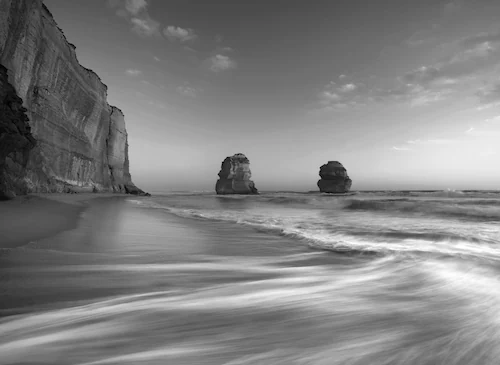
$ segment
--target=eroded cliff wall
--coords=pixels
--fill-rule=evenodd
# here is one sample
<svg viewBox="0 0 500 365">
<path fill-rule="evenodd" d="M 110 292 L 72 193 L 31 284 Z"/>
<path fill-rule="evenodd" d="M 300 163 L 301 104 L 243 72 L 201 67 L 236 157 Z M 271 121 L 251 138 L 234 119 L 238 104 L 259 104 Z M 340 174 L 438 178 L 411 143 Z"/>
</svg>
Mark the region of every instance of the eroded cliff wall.
<svg viewBox="0 0 500 365">
<path fill-rule="evenodd" d="M 26 183 L 24 182 L 27 160 L 28 162 L 29 152 L 37 144 L 31 133 L 31 129 L 26 111 L 22 104 L 22 99 L 18 96 L 14 87 L 9 83 L 6 68 L 0 65 L 0 200 L 10 199 L 20 194 L 25 194 L 28 190 Z"/>
<path fill-rule="evenodd" d="M 31 132 L 36 141 L 36 146 L 30 151 L 25 168 L 24 180 L 31 192 L 52 192 L 65 190 L 139 192 L 131 181 L 128 164 L 128 145 L 123 114 L 119 109 L 107 104 L 107 88 L 96 74 L 80 65 L 76 57 L 74 46 L 68 42 L 49 11 L 40 0 L 0 0 L 0 63 L 8 69 L 9 82 L 13 85 L 27 110 Z"/>
</svg>

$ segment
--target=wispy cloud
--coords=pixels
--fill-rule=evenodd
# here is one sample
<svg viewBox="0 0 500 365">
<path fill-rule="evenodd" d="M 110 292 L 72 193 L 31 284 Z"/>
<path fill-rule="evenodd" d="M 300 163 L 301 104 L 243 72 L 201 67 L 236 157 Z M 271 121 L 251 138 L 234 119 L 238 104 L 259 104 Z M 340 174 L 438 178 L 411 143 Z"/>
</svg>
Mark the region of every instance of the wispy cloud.
<svg viewBox="0 0 500 365">
<path fill-rule="evenodd" d="M 159 57 L 155 56 L 154 55 L 153 59 L 158 62 L 162 61 L 161 60 Z"/>
<path fill-rule="evenodd" d="M 164 36 L 171 41 L 175 41 L 184 42 L 191 41 L 197 38 L 197 36 L 192 28 L 184 28 L 173 26 L 167 26 L 163 31 Z"/>
<path fill-rule="evenodd" d="M 485 119 L 485 122 L 488 123 L 496 123 L 500 122 L 500 115 L 498 116 L 496 116 L 491 118 Z"/>
<path fill-rule="evenodd" d="M 403 147 L 393 146 L 392 149 L 398 151 L 410 151 L 411 149 L 407 147 Z"/>
<path fill-rule="evenodd" d="M 435 103 L 441 101 L 446 100 L 453 91 L 451 89 L 433 90 L 428 90 L 418 87 L 414 87 L 416 88 L 411 89 L 411 93 L 408 94 L 410 106 L 416 107 L 420 106 L 424 106 Z"/>
<path fill-rule="evenodd" d="M 236 68 L 237 66 L 236 62 L 233 60 L 228 56 L 220 54 L 216 54 L 209 59 L 209 67 L 211 71 L 215 72 L 219 72 L 227 70 Z"/>
<path fill-rule="evenodd" d="M 468 134 L 474 131 L 476 129 L 474 127 L 470 127 L 469 129 L 464 132 L 467 134 Z"/>
<path fill-rule="evenodd" d="M 445 145 L 456 142 L 456 140 L 448 139 L 417 139 L 415 140 L 409 140 L 405 143 L 407 143 L 411 145 Z"/>
<path fill-rule="evenodd" d="M 148 12 L 148 4 L 147 0 L 107 0 L 107 5 L 116 10 L 116 14 L 120 17 L 126 19 L 131 25 L 132 32 L 142 36 L 155 36 L 159 34 L 160 23 L 152 18 L 150 16 Z"/>
<path fill-rule="evenodd" d="M 475 93 L 478 97 L 480 102 L 483 104 L 495 106 L 496 105 L 500 102 L 500 82 L 498 82 L 486 87 L 484 87 L 480 89 Z"/>
<path fill-rule="evenodd" d="M 318 95 L 318 99 L 319 109 L 326 111 L 334 111 L 343 110 L 349 107 L 355 107 L 364 104 L 365 95 L 366 91 L 363 84 L 357 83 L 338 84 L 331 80 Z"/>
<path fill-rule="evenodd" d="M 190 86 L 185 85 L 183 86 L 178 86 L 176 89 L 177 92 L 182 95 L 194 98 L 195 97 L 196 97 L 201 90 Z"/>
<path fill-rule="evenodd" d="M 143 10 L 145 10 L 148 5 L 146 1 L 147 0 L 126 0 L 125 2 L 125 6 L 126 8 L 131 14 L 136 15 Z"/>
<path fill-rule="evenodd" d="M 135 17 L 130 19 L 131 23 L 133 24 L 132 31 L 139 35 L 148 36 L 158 35 L 159 31 L 160 23 L 154 20 L 147 15 L 143 15 L 140 19 Z"/>
<path fill-rule="evenodd" d="M 137 69 L 127 69 L 126 72 L 126 74 L 133 76 L 137 76 L 142 74 L 142 71 Z"/>
<path fill-rule="evenodd" d="M 424 29 L 419 30 L 412 34 L 405 42 L 409 47 L 415 47 L 423 45 L 435 40 L 437 30 L 441 28 L 439 24 L 432 24 L 431 26 Z"/>
<path fill-rule="evenodd" d="M 457 140 L 449 139 L 416 139 L 414 140 L 409 140 L 397 146 L 393 146 L 392 149 L 398 151 L 410 151 L 417 150 L 418 148 L 434 146 L 443 146 L 453 144 L 457 142 Z"/>
<path fill-rule="evenodd" d="M 443 8 L 443 12 L 445 16 L 450 16 L 454 15 L 458 13 L 462 10 L 464 4 L 464 0 L 452 0 L 445 4 Z"/>
<path fill-rule="evenodd" d="M 408 72 L 400 78 L 401 84 L 399 88 L 400 93 L 410 95 L 412 105 L 424 105 L 446 99 L 453 91 L 453 87 L 473 78 L 479 71 L 495 65 L 500 61 L 498 49 L 500 49 L 500 32 L 492 32 L 490 33 L 481 33 L 455 41 L 450 47 L 454 50 L 452 54 L 436 64 L 423 66 Z M 500 88 L 481 89 L 477 93 L 483 103 L 487 103 L 496 98 L 496 94 L 500 94 Z"/>
</svg>

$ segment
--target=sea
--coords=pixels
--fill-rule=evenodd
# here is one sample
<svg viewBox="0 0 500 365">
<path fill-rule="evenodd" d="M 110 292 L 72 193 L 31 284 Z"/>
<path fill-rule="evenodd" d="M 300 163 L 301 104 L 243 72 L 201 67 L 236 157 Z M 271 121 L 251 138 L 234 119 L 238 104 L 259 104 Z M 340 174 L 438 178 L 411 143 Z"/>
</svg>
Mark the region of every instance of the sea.
<svg viewBox="0 0 500 365">
<path fill-rule="evenodd" d="M 270 364 L 291 365 L 380 365 L 419 364 L 500 365 L 500 191 L 441 191 L 389 191 L 355 192 L 351 195 L 287 192 L 265 192 L 259 195 L 217 195 L 205 192 L 184 192 L 157 194 L 151 197 L 104 198 L 91 201 L 75 227 L 0 254 L 0 364 L 59 364 L 92 365 L 117 364 L 228 365 Z"/>
</svg>

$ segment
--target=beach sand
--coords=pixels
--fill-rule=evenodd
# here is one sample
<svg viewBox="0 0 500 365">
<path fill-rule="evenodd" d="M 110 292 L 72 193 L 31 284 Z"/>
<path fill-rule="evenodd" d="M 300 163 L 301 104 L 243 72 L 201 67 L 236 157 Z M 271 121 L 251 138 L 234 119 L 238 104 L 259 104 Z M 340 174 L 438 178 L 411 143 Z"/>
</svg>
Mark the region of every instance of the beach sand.
<svg viewBox="0 0 500 365">
<path fill-rule="evenodd" d="M 127 196 L 124 194 L 116 194 L 108 193 L 100 194 L 85 193 L 81 194 L 31 194 L 26 196 L 22 196 L 10 201 L 0 202 L 0 249 L 5 248 L 12 248 L 24 245 L 36 240 L 42 239 L 54 235 L 59 232 L 71 229 L 77 226 L 78 219 L 90 200 L 115 196 Z"/>
<path fill-rule="evenodd" d="M 140 202 L 149 198 L 112 194 L 48 194 L 27 197 L 21 200 L 9 202 L 2 206 L 1 214 L 9 218 L 1 223 L 0 234 L 7 238 L 2 245 L 4 254 L 0 256 L 0 285 L 3 290 L 0 306 L 0 317 L 13 314 L 64 306 L 74 302 L 85 302 L 126 294 L 134 294 L 180 287 L 197 287 L 217 282 L 248 280 L 246 275 L 236 274 L 228 277 L 225 269 L 205 277 L 198 276 L 197 265 L 203 266 L 215 257 L 224 262 L 239 257 L 277 257 L 298 249 L 282 238 L 258 232 L 250 228 L 234 226 L 226 223 L 178 217 L 162 209 L 141 208 Z M 162 273 L 168 265 L 188 264 L 193 266 L 194 273 L 179 273 L 171 272 L 166 276 Z M 159 276 L 154 267 L 161 267 Z"/>
</svg>

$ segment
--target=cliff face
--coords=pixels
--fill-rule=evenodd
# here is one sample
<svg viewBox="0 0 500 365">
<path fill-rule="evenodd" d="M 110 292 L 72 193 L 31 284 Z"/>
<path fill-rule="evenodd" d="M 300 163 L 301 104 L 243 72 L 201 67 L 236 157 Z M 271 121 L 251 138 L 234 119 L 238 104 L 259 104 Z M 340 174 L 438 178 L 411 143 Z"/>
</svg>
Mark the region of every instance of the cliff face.
<svg viewBox="0 0 500 365">
<path fill-rule="evenodd" d="M 249 167 L 250 163 L 247 157 L 243 153 L 238 153 L 229 157 L 228 157 L 222 162 L 220 171 L 218 174 L 220 178 L 216 184 L 216 194 L 258 194 L 253 181 L 250 180 L 251 176 L 251 172 Z"/>
<path fill-rule="evenodd" d="M 321 178 L 317 183 L 318 186 L 321 192 L 332 193 L 344 193 L 349 192 L 352 184 L 352 180 L 349 177 L 345 168 L 340 162 L 336 161 L 328 161 L 328 163 L 321 166 L 319 174 Z"/>
<path fill-rule="evenodd" d="M 119 109 L 107 104 L 107 88 L 95 73 L 81 66 L 77 60 L 74 46 L 68 42 L 62 32 L 57 26 L 51 14 L 40 0 L 0 0 L 0 63 L 8 69 L 8 78 L 22 100 L 30 121 L 32 135 L 37 141 L 36 146 L 28 154 L 23 181 L 31 192 L 92 191 L 142 192 L 133 185 L 129 172 L 127 136 L 123 114 Z"/>
<path fill-rule="evenodd" d="M 7 69 L 0 65 L 0 200 L 12 198 L 19 194 L 24 194 L 28 191 L 23 179 L 29 151 L 37 144 L 31 133 L 31 130 L 26 113 L 26 109 L 22 105 L 22 99 L 18 97 L 15 88 L 8 82 Z"/>
</svg>

